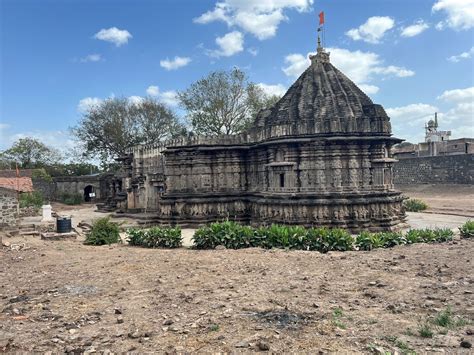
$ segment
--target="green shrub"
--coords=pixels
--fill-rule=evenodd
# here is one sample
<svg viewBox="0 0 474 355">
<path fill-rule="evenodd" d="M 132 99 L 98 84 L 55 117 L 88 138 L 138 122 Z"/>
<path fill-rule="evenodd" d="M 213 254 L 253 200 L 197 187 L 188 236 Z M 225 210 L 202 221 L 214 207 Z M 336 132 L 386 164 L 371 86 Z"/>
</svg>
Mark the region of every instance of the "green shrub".
<svg viewBox="0 0 474 355">
<path fill-rule="evenodd" d="M 63 203 L 69 205 L 77 205 L 81 204 L 83 200 L 83 196 L 81 194 L 75 193 L 67 193 L 65 192 L 58 195 L 58 200 Z"/>
<path fill-rule="evenodd" d="M 408 231 L 405 237 L 408 244 L 421 243 L 443 242 L 448 241 L 452 239 L 454 233 L 449 229 L 442 229 L 436 228 L 438 229 L 413 229 Z"/>
<path fill-rule="evenodd" d="M 422 230 L 416 229 L 411 229 L 406 233 L 405 238 L 407 242 L 407 244 L 412 244 L 419 243 L 423 241 L 422 236 Z"/>
<path fill-rule="evenodd" d="M 150 248 L 177 248 L 182 246 L 182 240 L 181 231 L 179 227 L 175 228 L 169 228 L 153 227 L 148 230 L 131 229 L 127 231 L 128 239 L 130 245 L 136 246 L 140 246 Z"/>
<path fill-rule="evenodd" d="M 449 327 L 453 325 L 455 323 L 452 311 L 450 307 L 448 306 L 445 310 L 441 311 L 437 314 L 433 320 L 433 323 L 441 327 Z"/>
<path fill-rule="evenodd" d="M 144 246 L 146 239 L 146 231 L 142 229 L 136 229 L 132 228 L 127 230 L 127 240 L 129 244 L 129 245 L 136 246 Z"/>
<path fill-rule="evenodd" d="M 194 246 L 198 249 L 212 249 L 219 245 L 222 245 L 230 249 L 236 249 L 252 247 L 293 249 L 304 250 L 315 250 L 324 253 L 331 251 L 342 251 L 353 250 L 353 239 L 347 231 L 340 229 L 315 228 L 307 229 L 299 226 L 273 225 L 266 227 L 261 227 L 254 229 L 248 226 L 243 226 L 231 221 L 224 221 L 226 222 L 213 223 L 197 230 L 193 237 Z"/>
<path fill-rule="evenodd" d="M 451 229 L 447 228 L 442 229 L 440 228 L 434 230 L 435 234 L 435 241 L 438 242 L 443 242 L 450 241 L 453 239 L 454 233 Z"/>
<path fill-rule="evenodd" d="M 226 221 L 213 223 L 211 225 L 200 228 L 196 231 L 192 239 L 195 247 L 198 249 L 214 249 L 217 245 L 222 245 L 230 249 L 236 249 L 260 246 L 259 237 L 250 226 L 243 226 L 232 221 Z"/>
<path fill-rule="evenodd" d="M 421 337 L 426 338 L 432 338 L 433 336 L 433 331 L 428 323 L 423 323 L 419 325 L 418 332 Z"/>
<path fill-rule="evenodd" d="M 465 223 L 459 228 L 461 236 L 464 238 L 473 238 L 474 236 L 474 221 L 473 221 L 470 220 Z"/>
<path fill-rule="evenodd" d="M 327 234 L 323 235 L 323 239 L 322 248 L 319 252 L 325 253 L 331 251 L 345 251 L 354 250 L 354 240 L 350 234 L 346 230 L 340 229 L 329 229 Z"/>
<path fill-rule="evenodd" d="M 317 251 L 321 251 L 325 250 L 325 241 L 326 237 L 329 233 L 329 229 L 325 228 L 311 228 L 306 231 L 306 235 L 304 241 L 303 247 L 300 249 L 306 250 Z"/>
<path fill-rule="evenodd" d="M 305 228 L 298 226 L 293 226 L 279 225 L 273 224 L 269 227 L 260 228 L 258 233 L 260 244 L 263 248 L 274 248 L 303 249 L 306 232 Z"/>
<path fill-rule="evenodd" d="M 432 319 L 432 323 L 440 327 L 446 328 L 453 329 L 464 326 L 470 324 L 470 321 L 458 315 L 456 316 L 449 305 L 447 308 L 437 313 L 435 317 Z"/>
<path fill-rule="evenodd" d="M 422 200 L 416 199 L 408 199 L 403 202 L 403 206 L 404 205 L 406 211 L 411 212 L 417 212 L 425 210 L 428 208 L 428 205 L 424 202 Z"/>
<path fill-rule="evenodd" d="M 43 204 L 43 197 L 40 191 L 33 191 L 33 192 L 20 194 L 19 198 L 19 202 L 20 208 L 30 207 L 32 206 L 40 208 Z"/>
<path fill-rule="evenodd" d="M 377 233 L 361 232 L 357 237 L 355 243 L 359 250 L 371 250 L 377 248 L 389 248 L 393 247 L 397 245 L 403 245 L 407 243 L 406 239 L 401 233 L 393 232 L 383 232 Z"/>
<path fill-rule="evenodd" d="M 378 233 L 370 233 L 365 231 L 360 233 L 357 237 L 355 242 L 355 246 L 360 250 L 368 251 L 372 250 L 376 248 L 380 248 L 384 246 L 383 240 L 381 239 L 381 235 Z"/>
<path fill-rule="evenodd" d="M 388 248 L 393 247 L 399 245 L 403 245 L 407 243 L 406 238 L 401 233 L 397 232 L 381 232 L 379 234 L 384 248 Z"/>
<path fill-rule="evenodd" d="M 241 225 L 231 221 L 226 221 L 211 224 L 198 229 L 193 236 L 194 247 L 198 249 L 212 249 L 221 244 L 230 249 L 236 249 L 252 247 L 293 249 L 317 251 L 324 253 L 331 251 L 370 250 L 377 248 L 387 248 L 405 244 L 441 242 L 452 240 L 453 232 L 449 229 L 411 229 L 404 235 L 398 232 L 383 232 L 377 233 L 361 232 L 355 239 L 344 229 L 311 228 L 307 229 L 299 226 L 274 225 L 255 228 Z M 131 234 L 131 238 L 144 238 L 138 231 L 137 237 Z"/>
<path fill-rule="evenodd" d="M 104 218 L 100 218 L 95 221 L 94 222 L 91 229 L 87 234 L 84 244 L 91 245 L 101 245 L 117 243 L 121 242 L 119 233 L 120 231 L 119 226 L 116 222 L 111 222 L 109 216 Z"/>
</svg>

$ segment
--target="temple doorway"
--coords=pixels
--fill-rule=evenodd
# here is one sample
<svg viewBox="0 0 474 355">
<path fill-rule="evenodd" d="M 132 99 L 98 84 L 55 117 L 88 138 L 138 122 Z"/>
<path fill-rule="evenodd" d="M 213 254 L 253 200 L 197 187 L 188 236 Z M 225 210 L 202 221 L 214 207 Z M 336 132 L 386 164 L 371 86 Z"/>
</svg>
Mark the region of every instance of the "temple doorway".
<svg viewBox="0 0 474 355">
<path fill-rule="evenodd" d="M 95 197 L 95 188 L 91 185 L 89 185 L 84 188 L 84 201 L 87 202 L 91 202 Z"/>
</svg>

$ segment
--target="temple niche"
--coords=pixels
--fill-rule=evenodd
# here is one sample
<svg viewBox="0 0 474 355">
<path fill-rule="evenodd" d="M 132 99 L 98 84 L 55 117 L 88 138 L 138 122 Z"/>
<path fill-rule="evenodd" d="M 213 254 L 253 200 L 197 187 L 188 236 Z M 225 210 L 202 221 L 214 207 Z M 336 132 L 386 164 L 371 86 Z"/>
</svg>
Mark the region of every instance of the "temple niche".
<svg viewBox="0 0 474 355">
<path fill-rule="evenodd" d="M 389 118 L 382 106 L 376 104 L 347 77 L 330 63 L 330 54 L 319 46 L 315 55 L 310 57 L 312 63 L 275 105 L 259 113 L 252 128 L 241 134 L 229 136 L 184 138 L 170 141 L 157 146 L 136 146 L 124 160 L 123 186 L 127 189 L 127 210 L 154 212 L 156 223 L 188 225 L 198 225 L 227 218 L 256 225 L 274 223 L 347 228 L 352 231 L 367 230 L 377 231 L 394 229 L 405 219 L 401 194 L 393 187 L 391 147 L 403 140 L 392 137 Z"/>
</svg>

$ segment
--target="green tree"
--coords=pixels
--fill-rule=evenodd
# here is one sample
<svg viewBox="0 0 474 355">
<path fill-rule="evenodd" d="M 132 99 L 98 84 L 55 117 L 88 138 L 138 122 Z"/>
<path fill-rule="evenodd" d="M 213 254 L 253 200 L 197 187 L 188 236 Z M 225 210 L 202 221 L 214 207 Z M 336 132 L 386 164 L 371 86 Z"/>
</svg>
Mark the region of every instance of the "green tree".
<svg viewBox="0 0 474 355">
<path fill-rule="evenodd" d="M 257 112 L 276 100 L 265 94 L 261 88 L 250 82 L 244 72 L 237 68 L 227 71 L 216 71 L 197 81 L 184 91 L 177 93 L 181 105 L 187 112 L 187 117 L 195 133 L 208 135 L 235 134 L 244 131 L 254 122 Z"/>
<path fill-rule="evenodd" d="M 12 163 L 11 166 L 17 162 L 21 168 L 39 168 L 58 163 L 62 158 L 60 153 L 55 149 L 48 146 L 36 139 L 29 137 L 21 138 L 14 143 L 10 148 L 2 152 L 1 151 L 2 160 L 8 161 Z"/>
<path fill-rule="evenodd" d="M 154 144 L 166 139 L 175 137 L 183 130 L 179 122 L 177 116 L 167 107 L 153 98 L 145 98 L 138 102 L 132 102 L 126 98 L 112 98 L 104 101 L 100 104 L 89 109 L 83 116 L 78 125 L 72 128 L 72 132 L 83 145 L 86 155 L 97 157 L 105 161 L 124 155 L 128 148 L 141 144 Z"/>
<path fill-rule="evenodd" d="M 99 167 L 93 164 L 81 162 L 69 162 L 71 163 L 59 164 L 55 164 L 57 165 L 47 167 L 46 169 L 50 175 L 54 177 L 59 176 L 78 176 L 99 173 L 100 171 Z"/>
<path fill-rule="evenodd" d="M 253 122 L 260 111 L 270 107 L 280 100 L 281 97 L 277 95 L 270 95 L 265 93 L 263 89 L 259 86 L 254 84 L 250 84 L 248 90 L 248 101 L 250 112 L 252 118 L 251 122 Z"/>
</svg>

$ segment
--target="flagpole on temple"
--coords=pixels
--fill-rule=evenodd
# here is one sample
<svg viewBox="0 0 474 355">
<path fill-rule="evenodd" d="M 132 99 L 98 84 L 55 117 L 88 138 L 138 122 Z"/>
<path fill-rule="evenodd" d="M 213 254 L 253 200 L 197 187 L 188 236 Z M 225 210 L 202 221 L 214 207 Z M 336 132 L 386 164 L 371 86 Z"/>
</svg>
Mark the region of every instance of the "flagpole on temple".
<svg viewBox="0 0 474 355">
<path fill-rule="evenodd" d="M 319 14 L 319 22 L 318 33 L 321 32 L 322 32 L 322 47 L 325 47 L 325 33 L 324 29 L 325 17 L 324 11 L 321 11 Z M 319 39 L 319 34 L 318 37 Z M 319 43 L 318 44 L 319 46 Z"/>
</svg>

